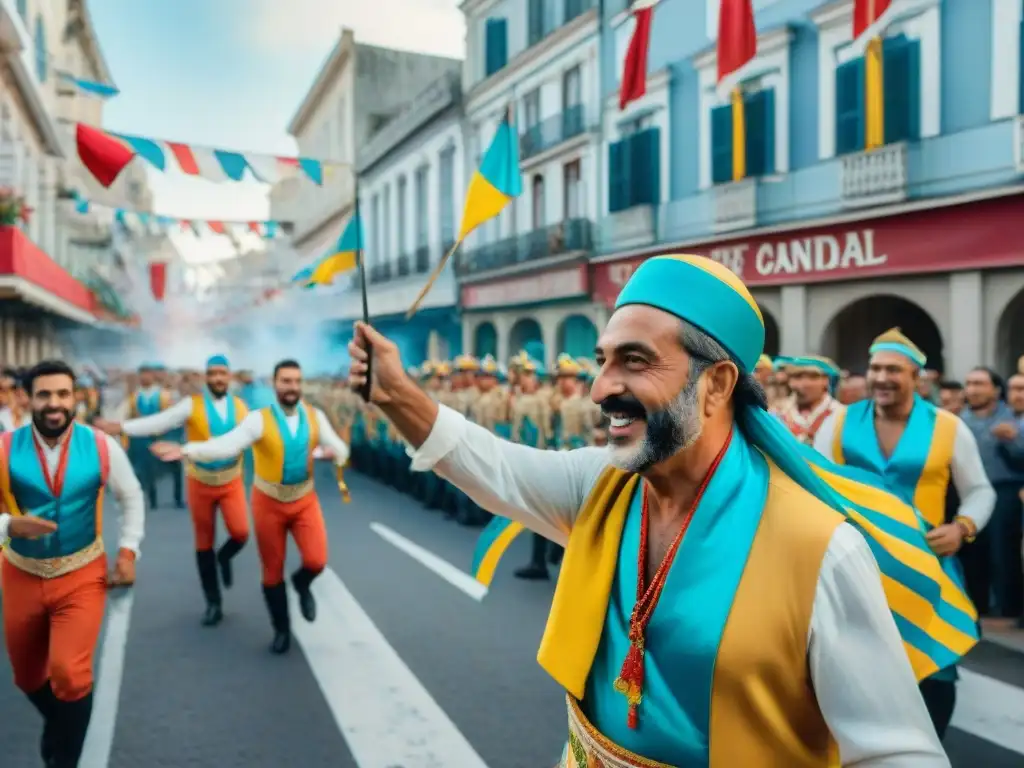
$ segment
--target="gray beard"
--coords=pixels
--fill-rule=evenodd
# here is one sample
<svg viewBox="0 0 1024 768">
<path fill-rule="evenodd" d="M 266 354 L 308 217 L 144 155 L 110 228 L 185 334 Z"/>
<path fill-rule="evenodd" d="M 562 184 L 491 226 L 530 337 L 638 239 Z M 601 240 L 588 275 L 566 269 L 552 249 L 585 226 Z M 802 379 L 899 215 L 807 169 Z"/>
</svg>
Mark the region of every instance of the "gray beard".
<svg viewBox="0 0 1024 768">
<path fill-rule="evenodd" d="M 646 433 L 638 444 L 625 447 L 616 446 L 610 441 L 608 445 L 609 463 L 625 472 L 641 474 L 694 444 L 701 434 L 702 428 L 698 398 L 698 388 L 699 376 L 683 389 L 667 407 L 648 415 Z"/>
</svg>

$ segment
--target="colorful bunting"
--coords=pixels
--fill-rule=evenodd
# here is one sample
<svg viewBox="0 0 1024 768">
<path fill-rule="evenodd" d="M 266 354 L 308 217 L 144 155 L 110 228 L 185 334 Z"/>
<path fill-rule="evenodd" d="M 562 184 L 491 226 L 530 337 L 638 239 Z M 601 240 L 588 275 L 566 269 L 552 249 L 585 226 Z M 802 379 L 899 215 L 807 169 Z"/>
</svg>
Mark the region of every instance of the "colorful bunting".
<svg viewBox="0 0 1024 768">
<path fill-rule="evenodd" d="M 163 234 L 172 227 L 178 227 L 183 231 L 191 231 L 198 237 L 206 230 L 219 235 L 231 236 L 235 230 L 243 229 L 266 239 L 276 238 L 287 223 L 274 220 L 266 221 L 232 221 L 208 219 L 197 219 L 166 216 L 97 204 L 87 200 L 76 190 L 69 193 L 69 198 L 74 201 L 76 212 L 80 214 L 86 214 L 97 208 L 112 211 L 115 220 L 129 231 L 151 234 Z"/>
<path fill-rule="evenodd" d="M 158 139 L 111 133 L 79 122 L 76 127 L 76 140 L 79 157 L 84 165 L 103 186 L 110 187 L 128 164 L 136 157 L 140 157 L 159 170 L 164 171 L 176 165 L 182 173 L 214 181 L 242 181 L 248 171 L 257 182 L 274 183 L 282 179 L 302 175 L 317 185 L 322 185 L 327 174 L 342 164 L 301 157 L 287 157 L 203 147 Z"/>
</svg>

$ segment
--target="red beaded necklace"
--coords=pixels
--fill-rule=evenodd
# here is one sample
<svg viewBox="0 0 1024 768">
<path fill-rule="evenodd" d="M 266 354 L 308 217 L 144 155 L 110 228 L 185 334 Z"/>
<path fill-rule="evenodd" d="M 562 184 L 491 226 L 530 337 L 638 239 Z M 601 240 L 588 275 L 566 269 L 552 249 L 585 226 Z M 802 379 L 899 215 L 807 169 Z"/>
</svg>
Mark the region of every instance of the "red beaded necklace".
<svg viewBox="0 0 1024 768">
<path fill-rule="evenodd" d="M 647 561 L 649 518 L 649 498 L 647 484 L 643 486 L 641 526 L 637 568 L 637 598 L 629 621 L 629 634 L 630 646 L 614 686 L 615 690 L 626 696 L 629 708 L 627 722 L 629 728 L 636 729 L 639 723 L 638 708 L 642 700 L 644 677 L 644 658 L 646 629 L 662 592 L 668 573 L 695 512 L 710 481 L 721 462 L 731 442 L 732 430 L 711 465 L 696 493 L 693 501 L 682 521 L 680 528 L 648 586 L 644 584 Z"/>
</svg>

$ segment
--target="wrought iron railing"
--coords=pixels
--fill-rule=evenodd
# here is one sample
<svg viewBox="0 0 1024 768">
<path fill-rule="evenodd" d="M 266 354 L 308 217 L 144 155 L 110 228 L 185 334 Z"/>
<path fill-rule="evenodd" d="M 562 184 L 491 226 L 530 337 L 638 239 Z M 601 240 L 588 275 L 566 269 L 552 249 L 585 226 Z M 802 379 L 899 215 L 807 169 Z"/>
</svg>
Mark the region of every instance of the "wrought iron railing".
<svg viewBox="0 0 1024 768">
<path fill-rule="evenodd" d="M 593 224 L 587 219 L 572 219 L 556 224 L 459 253 L 456 262 L 456 275 L 466 276 L 576 252 L 591 252 L 593 248 Z"/>
<path fill-rule="evenodd" d="M 563 112 L 546 119 L 535 125 L 528 128 L 522 133 L 520 141 L 520 155 L 522 159 L 526 159 L 562 143 L 583 133 L 585 129 L 584 106 L 580 104 L 569 107 Z"/>
</svg>

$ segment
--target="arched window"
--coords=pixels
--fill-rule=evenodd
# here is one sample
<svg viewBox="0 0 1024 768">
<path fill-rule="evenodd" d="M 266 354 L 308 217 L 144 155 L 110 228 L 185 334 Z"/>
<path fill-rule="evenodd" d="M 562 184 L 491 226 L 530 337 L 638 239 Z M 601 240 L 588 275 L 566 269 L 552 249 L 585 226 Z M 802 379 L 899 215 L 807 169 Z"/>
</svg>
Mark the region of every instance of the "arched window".
<svg viewBox="0 0 1024 768">
<path fill-rule="evenodd" d="M 37 76 L 40 83 L 45 83 L 47 78 L 48 70 L 48 57 L 47 44 L 44 23 L 41 15 L 37 15 L 36 20 L 34 45 L 36 58 Z"/>
<path fill-rule="evenodd" d="M 27 0 L 17 0 L 17 10 L 23 21 L 27 21 Z"/>
</svg>

